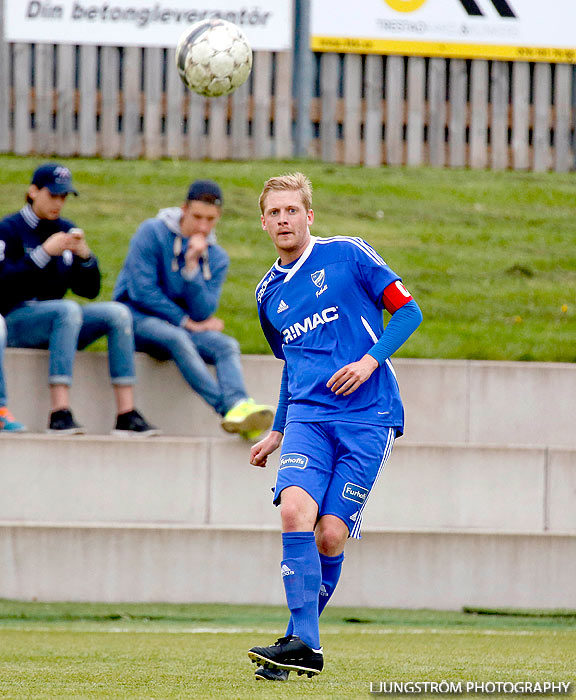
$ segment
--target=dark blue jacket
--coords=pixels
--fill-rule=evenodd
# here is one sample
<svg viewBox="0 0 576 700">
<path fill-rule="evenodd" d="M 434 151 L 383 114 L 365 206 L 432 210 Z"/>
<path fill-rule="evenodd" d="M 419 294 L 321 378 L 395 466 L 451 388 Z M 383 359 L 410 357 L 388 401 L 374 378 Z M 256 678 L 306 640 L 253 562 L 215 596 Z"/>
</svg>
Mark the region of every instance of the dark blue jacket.
<svg viewBox="0 0 576 700">
<path fill-rule="evenodd" d="M 100 272 L 97 259 L 93 256 L 86 261 L 66 250 L 62 256 L 48 257 L 41 246 L 52 234 L 62 231 L 66 232 L 75 226 L 67 219 L 39 220 L 31 213 L 31 207 L 27 206 L 19 212 L 9 215 L 0 221 L 0 314 L 5 315 L 28 300 L 50 300 L 63 298 L 68 290 L 82 297 L 93 299 L 100 293 Z"/>
</svg>

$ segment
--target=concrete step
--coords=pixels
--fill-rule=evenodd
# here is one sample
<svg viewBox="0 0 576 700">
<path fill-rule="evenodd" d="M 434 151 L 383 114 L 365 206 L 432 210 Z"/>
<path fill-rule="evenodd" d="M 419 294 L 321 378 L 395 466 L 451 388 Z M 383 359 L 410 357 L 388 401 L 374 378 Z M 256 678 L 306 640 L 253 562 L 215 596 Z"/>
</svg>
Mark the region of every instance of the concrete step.
<svg viewBox="0 0 576 700">
<path fill-rule="evenodd" d="M 48 601 L 118 601 L 219 602 L 243 604 L 285 604 L 279 568 L 281 550 L 279 533 L 268 528 L 77 523 L 68 525 L 0 522 L 0 598 Z M 530 533 L 506 534 L 490 532 L 416 531 L 367 530 L 361 542 L 348 542 L 342 577 L 332 601 L 334 605 L 418 608 L 458 609 L 465 605 L 495 607 L 576 608 L 576 535 Z"/>
<path fill-rule="evenodd" d="M 279 527 L 279 513 L 271 503 L 279 455 L 274 453 L 266 470 L 249 466 L 249 445 L 238 438 L 166 438 L 137 439 L 96 436 L 57 437 L 44 435 L 5 436 L 0 439 L 0 520 L 62 523 L 77 522 L 169 523 L 182 526 L 251 527 Z M 488 445 L 417 445 L 398 440 L 391 459 L 371 496 L 365 509 L 364 526 L 380 528 L 491 530 L 502 532 L 576 532 L 576 510 L 573 506 L 576 489 L 576 450 Z"/>
<path fill-rule="evenodd" d="M 454 443 L 533 444 L 576 448 L 576 429 L 573 422 L 576 411 L 576 365 L 564 363 L 535 363 L 396 359 L 394 363 L 406 409 L 406 434 L 404 440 L 417 443 Z M 137 403 L 148 418 L 170 435 L 218 437 L 222 435 L 217 416 L 187 386 L 173 363 L 156 361 L 140 354 L 137 358 Z M 46 351 L 8 349 L 5 363 L 10 402 L 13 412 L 34 431 L 45 430 L 49 410 L 48 393 L 46 388 L 48 360 Z M 75 416 L 94 434 L 106 434 L 113 426 L 115 409 L 107 379 L 107 358 L 105 353 L 80 352 L 77 357 L 72 397 Z M 277 400 L 282 363 L 270 356 L 244 356 L 243 361 L 248 392 L 258 401 L 275 405 Z"/>
</svg>

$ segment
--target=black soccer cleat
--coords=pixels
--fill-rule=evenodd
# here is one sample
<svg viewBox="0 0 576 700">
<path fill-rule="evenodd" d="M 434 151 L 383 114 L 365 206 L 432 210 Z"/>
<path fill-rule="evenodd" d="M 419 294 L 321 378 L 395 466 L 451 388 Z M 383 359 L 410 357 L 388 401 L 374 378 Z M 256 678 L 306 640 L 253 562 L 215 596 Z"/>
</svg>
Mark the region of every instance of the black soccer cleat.
<svg viewBox="0 0 576 700">
<path fill-rule="evenodd" d="M 255 673 L 255 680 L 282 681 L 287 681 L 290 673 L 288 670 L 274 668 L 270 668 L 258 667 Z"/>
<path fill-rule="evenodd" d="M 307 645 L 295 634 L 277 639 L 276 644 L 266 647 L 254 647 L 248 651 L 248 655 L 252 662 L 257 663 L 266 669 L 277 669 L 289 671 L 294 670 L 300 675 L 306 674 L 311 677 L 322 672 L 324 662 L 322 650 L 315 651 Z"/>
</svg>

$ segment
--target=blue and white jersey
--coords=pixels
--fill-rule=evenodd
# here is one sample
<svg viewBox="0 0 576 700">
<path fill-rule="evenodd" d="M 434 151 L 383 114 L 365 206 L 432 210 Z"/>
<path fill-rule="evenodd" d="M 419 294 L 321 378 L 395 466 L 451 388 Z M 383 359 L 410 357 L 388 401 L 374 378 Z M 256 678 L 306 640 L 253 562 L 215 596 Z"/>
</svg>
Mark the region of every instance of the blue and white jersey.
<svg viewBox="0 0 576 700">
<path fill-rule="evenodd" d="M 285 360 L 288 377 L 289 403 L 287 421 L 313 422 L 337 420 L 403 428 L 403 408 L 393 367 L 388 359 L 364 384 L 349 396 L 337 395 L 326 387 L 327 380 L 340 368 L 363 357 L 383 333 L 383 292 L 388 285 L 400 279 L 368 243 L 357 237 L 336 236 L 329 238 L 313 237 L 304 253 L 291 265 L 283 268 L 277 261 L 260 282 L 256 290 L 259 315 L 263 331 L 276 357 Z"/>
</svg>

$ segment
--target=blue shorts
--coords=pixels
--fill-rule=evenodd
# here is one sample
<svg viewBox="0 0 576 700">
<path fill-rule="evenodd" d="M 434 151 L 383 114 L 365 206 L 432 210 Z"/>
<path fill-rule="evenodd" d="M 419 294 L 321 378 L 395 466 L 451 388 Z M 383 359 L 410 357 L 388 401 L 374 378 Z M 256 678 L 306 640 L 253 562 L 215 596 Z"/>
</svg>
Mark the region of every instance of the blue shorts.
<svg viewBox="0 0 576 700">
<path fill-rule="evenodd" d="M 396 431 L 394 427 L 383 427 L 340 421 L 325 422 L 290 422 L 286 426 L 274 495 L 274 504 L 280 504 L 282 490 L 290 486 L 298 486 L 307 492 L 318 504 L 318 517 L 334 515 L 347 524 L 351 537 L 360 538 L 363 511 L 370 493 L 392 452 Z"/>
</svg>

